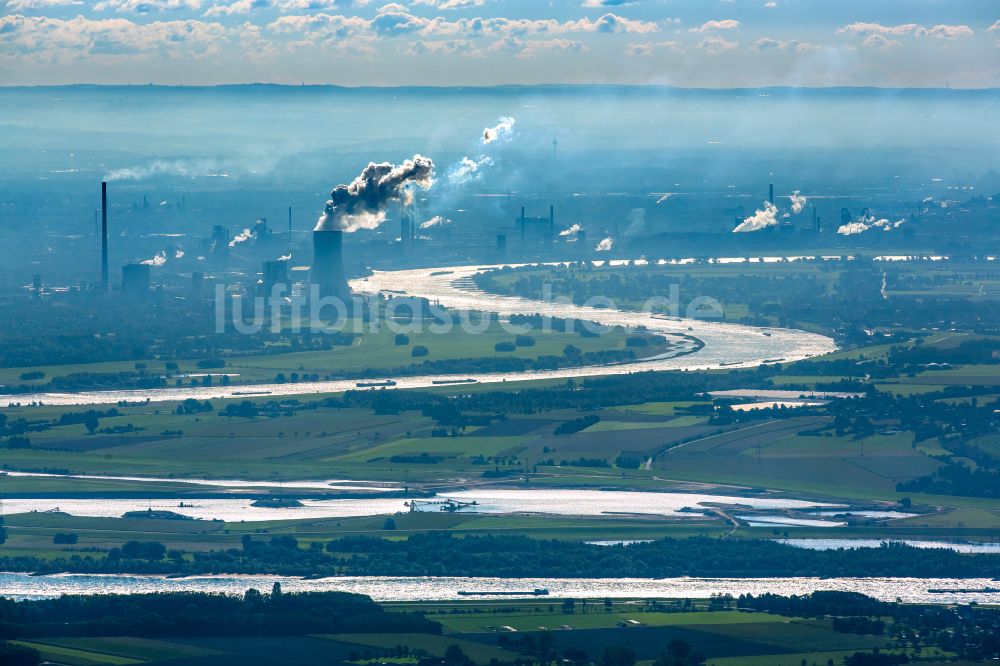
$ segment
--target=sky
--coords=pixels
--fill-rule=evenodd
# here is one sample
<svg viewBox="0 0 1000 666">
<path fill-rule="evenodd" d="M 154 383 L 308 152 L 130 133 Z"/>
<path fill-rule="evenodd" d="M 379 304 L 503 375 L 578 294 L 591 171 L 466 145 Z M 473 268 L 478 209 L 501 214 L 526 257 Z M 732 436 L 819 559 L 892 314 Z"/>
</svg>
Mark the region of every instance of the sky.
<svg viewBox="0 0 1000 666">
<path fill-rule="evenodd" d="M 233 83 L 332 84 L 350 86 L 460 86 L 604 83 L 719 88 L 767 86 L 1000 87 L 1000 0 L 413 0 L 389 3 L 373 0 L 0 0 L 0 85 L 115 84 L 210 85 Z"/>
</svg>

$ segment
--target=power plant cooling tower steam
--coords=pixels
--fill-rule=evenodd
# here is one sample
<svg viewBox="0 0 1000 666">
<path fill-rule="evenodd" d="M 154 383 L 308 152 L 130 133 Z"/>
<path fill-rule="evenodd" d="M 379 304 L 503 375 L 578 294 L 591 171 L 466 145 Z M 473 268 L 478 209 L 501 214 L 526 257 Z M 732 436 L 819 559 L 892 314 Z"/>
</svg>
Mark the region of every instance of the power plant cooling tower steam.
<svg viewBox="0 0 1000 666">
<path fill-rule="evenodd" d="M 343 231 L 335 229 L 320 229 L 313 232 L 313 245 L 314 255 L 310 278 L 311 282 L 319 286 L 320 296 L 335 296 L 346 300 L 350 294 L 345 275 L 342 250 L 343 242 Z"/>
<path fill-rule="evenodd" d="M 363 229 L 375 229 L 385 222 L 388 205 L 399 202 L 410 204 L 412 199 L 412 187 L 427 189 L 433 184 L 433 160 L 418 154 L 398 165 L 387 163 L 369 163 L 351 183 L 338 185 L 331 192 L 323 213 L 318 220 L 313 235 L 314 256 L 310 279 L 313 284 L 318 284 L 321 296 L 338 296 L 347 300 L 350 294 L 345 275 L 342 256 L 343 234 Z"/>
</svg>

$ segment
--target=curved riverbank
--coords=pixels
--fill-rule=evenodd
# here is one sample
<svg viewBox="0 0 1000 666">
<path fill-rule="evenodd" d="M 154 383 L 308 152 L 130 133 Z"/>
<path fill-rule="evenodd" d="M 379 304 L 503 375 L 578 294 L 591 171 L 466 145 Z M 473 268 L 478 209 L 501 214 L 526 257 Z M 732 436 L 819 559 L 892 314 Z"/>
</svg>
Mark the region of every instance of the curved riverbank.
<svg viewBox="0 0 1000 666">
<path fill-rule="evenodd" d="M 832 340 L 820 335 L 797 330 L 769 328 L 765 330 L 744 325 L 693 319 L 667 319 L 647 313 L 578 306 L 563 302 L 546 302 L 487 294 L 477 290 L 469 279 L 477 273 L 500 266 L 460 266 L 383 272 L 377 271 L 368 277 L 352 281 L 351 287 L 357 294 L 388 293 L 424 298 L 449 308 L 496 313 L 501 316 L 520 314 L 539 314 L 561 319 L 592 321 L 605 326 L 642 327 L 677 341 L 678 347 L 672 355 L 622 364 L 572 367 L 521 372 L 473 374 L 469 377 L 482 384 L 501 384 L 508 381 L 563 379 L 650 371 L 753 367 L 773 360 L 794 361 L 833 352 L 836 347 Z M 98 391 L 72 393 L 43 393 L 10 395 L 0 398 L 3 405 L 42 403 L 48 405 L 98 405 L 125 402 L 150 402 L 240 398 L 251 386 L 255 396 L 284 396 L 335 393 L 358 388 L 356 379 L 326 381 L 228 386 L 159 388 L 144 390 Z M 396 378 L 395 388 L 429 388 L 455 378 L 448 375 L 420 375 Z"/>
</svg>

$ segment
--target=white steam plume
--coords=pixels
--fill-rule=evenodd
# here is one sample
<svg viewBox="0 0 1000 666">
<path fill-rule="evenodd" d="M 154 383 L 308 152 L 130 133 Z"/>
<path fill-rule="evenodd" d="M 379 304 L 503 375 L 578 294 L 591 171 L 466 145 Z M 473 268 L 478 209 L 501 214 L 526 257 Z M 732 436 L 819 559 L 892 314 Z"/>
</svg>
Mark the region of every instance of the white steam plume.
<svg viewBox="0 0 1000 666">
<path fill-rule="evenodd" d="M 600 252 L 609 251 L 613 248 L 614 240 L 610 237 L 606 237 L 599 242 L 595 247 L 595 251 Z"/>
<path fill-rule="evenodd" d="M 184 257 L 185 253 L 183 249 L 179 247 L 175 249 L 174 256 L 175 259 L 180 259 Z"/>
<path fill-rule="evenodd" d="M 627 217 L 628 225 L 624 232 L 624 237 L 630 237 L 638 235 L 644 232 L 646 227 L 646 213 L 645 209 L 640 208 L 636 208 L 631 210 Z"/>
<path fill-rule="evenodd" d="M 733 233 L 745 233 L 758 231 L 774 225 L 778 223 L 777 216 L 777 207 L 772 203 L 765 200 L 763 209 L 758 209 L 753 216 L 747 218 L 733 229 Z"/>
<path fill-rule="evenodd" d="M 203 159 L 195 160 L 155 160 L 144 165 L 115 169 L 107 173 L 104 179 L 109 182 L 125 180 L 142 180 L 157 176 L 172 176 L 189 178 L 206 177 L 220 177 L 227 178 L 231 176 L 230 171 L 233 167 L 217 160 Z"/>
<path fill-rule="evenodd" d="M 801 195 L 799 190 L 795 190 L 789 197 L 792 208 L 792 214 L 796 215 L 801 213 L 807 202 L 807 198 Z"/>
<path fill-rule="evenodd" d="M 494 166 L 494 161 L 489 156 L 481 155 L 475 160 L 468 157 L 464 157 L 449 168 L 446 176 L 449 184 L 458 186 L 482 179 L 482 167 Z"/>
<path fill-rule="evenodd" d="M 437 215 L 420 224 L 418 229 L 426 229 L 438 226 L 443 226 L 451 224 L 451 220 L 442 216 Z"/>
<path fill-rule="evenodd" d="M 285 254 L 287 255 L 278 256 L 277 261 L 285 262 L 289 261 L 292 257 L 292 255 L 290 254 Z"/>
<path fill-rule="evenodd" d="M 567 237 L 576 235 L 581 229 L 580 225 L 576 223 L 570 226 L 570 227 L 559 232 L 559 236 Z"/>
<path fill-rule="evenodd" d="M 244 230 L 240 233 L 231 239 L 228 243 L 229 247 L 233 247 L 246 241 L 253 237 L 253 232 L 248 228 L 244 228 Z"/>
<path fill-rule="evenodd" d="M 378 164 L 371 162 L 349 185 L 340 184 L 332 190 L 324 211 L 316 223 L 315 231 L 336 230 L 352 232 L 362 229 L 375 229 L 385 221 L 388 204 L 400 201 L 409 204 L 412 199 L 412 187 L 427 189 L 433 185 L 433 160 L 418 154 L 398 165 L 386 162 Z"/>
<path fill-rule="evenodd" d="M 890 231 L 904 224 L 905 219 L 901 219 L 895 222 L 893 222 L 886 218 L 876 218 L 873 214 L 841 226 L 838 229 L 837 233 L 843 235 L 855 235 L 863 233 L 873 229 L 880 229 L 884 231 Z"/>
<path fill-rule="evenodd" d="M 516 121 L 513 117 L 504 116 L 498 119 L 498 124 L 492 127 L 484 128 L 482 135 L 482 144 L 487 145 L 499 141 L 508 141 L 513 131 L 513 127 Z"/>
<path fill-rule="evenodd" d="M 142 260 L 141 264 L 158 267 L 164 265 L 167 260 L 165 251 L 158 253 L 151 258 L 143 261 Z"/>
</svg>

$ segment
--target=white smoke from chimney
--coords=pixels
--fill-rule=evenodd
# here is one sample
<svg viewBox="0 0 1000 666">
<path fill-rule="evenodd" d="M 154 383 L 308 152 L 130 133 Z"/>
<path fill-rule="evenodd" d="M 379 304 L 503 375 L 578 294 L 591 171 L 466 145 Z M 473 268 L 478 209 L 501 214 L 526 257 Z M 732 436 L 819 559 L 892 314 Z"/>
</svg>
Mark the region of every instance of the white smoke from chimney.
<svg viewBox="0 0 1000 666">
<path fill-rule="evenodd" d="M 419 187 L 426 190 L 434 184 L 433 173 L 434 163 L 430 158 L 418 154 L 398 165 L 386 162 L 377 164 L 372 162 L 348 185 L 339 185 L 332 190 L 324 211 L 316 223 L 315 231 L 341 230 L 348 233 L 363 229 L 375 229 L 386 220 L 386 208 L 393 202 L 403 202 L 405 206 L 412 203 L 412 187 Z"/>
<path fill-rule="evenodd" d="M 185 253 L 183 249 L 179 247 L 175 249 L 174 256 L 175 259 L 180 259 L 184 257 Z"/>
<path fill-rule="evenodd" d="M 420 224 L 418 229 L 426 229 L 438 226 L 444 226 L 453 223 L 450 219 L 437 215 Z"/>
<path fill-rule="evenodd" d="M 217 160 L 203 159 L 194 160 L 156 160 L 144 165 L 111 170 L 104 176 L 104 180 L 109 182 L 125 180 L 144 180 L 151 177 L 162 176 L 172 176 L 189 178 L 206 177 L 219 177 L 226 178 L 231 177 L 232 164 L 227 164 Z"/>
<path fill-rule="evenodd" d="M 746 218 L 738 225 L 733 230 L 734 233 L 740 233 L 755 232 L 777 224 L 777 207 L 769 201 L 765 201 L 762 209 L 758 209 L 753 216 Z"/>
<path fill-rule="evenodd" d="M 285 254 L 287 255 L 278 256 L 277 261 L 283 262 L 287 262 L 288 261 L 292 258 L 292 254 Z"/>
<path fill-rule="evenodd" d="M 893 222 L 886 218 L 876 218 L 873 214 L 841 226 L 838 229 L 837 233 L 843 235 L 855 235 L 863 233 L 873 229 L 881 229 L 884 231 L 890 231 L 904 224 L 905 219 L 901 219 L 895 222 Z"/>
<path fill-rule="evenodd" d="M 482 136 L 482 144 L 486 145 L 500 141 L 508 141 L 513 131 L 513 127 L 516 121 L 513 117 L 505 116 L 498 119 L 498 124 L 492 127 L 484 128 Z"/>
<path fill-rule="evenodd" d="M 249 228 L 245 228 L 242 232 L 232 238 L 228 243 L 229 247 L 234 247 L 248 240 L 253 237 L 253 232 Z"/>
<path fill-rule="evenodd" d="M 559 232 L 559 236 L 565 237 L 569 236 L 573 236 L 581 231 L 581 227 L 577 222 L 570 226 L 570 227 Z"/>
<path fill-rule="evenodd" d="M 595 251 L 600 252 L 609 251 L 613 248 L 614 240 L 610 237 L 606 237 L 599 242 L 595 247 Z"/>
<path fill-rule="evenodd" d="M 167 260 L 165 251 L 161 251 L 155 255 L 150 259 L 145 260 L 140 263 L 146 265 L 157 267 L 164 266 Z"/>
<path fill-rule="evenodd" d="M 646 227 L 646 213 L 645 209 L 640 208 L 636 208 L 631 210 L 627 217 L 628 225 L 624 232 L 624 237 L 630 237 L 638 235 L 644 232 Z"/>
<path fill-rule="evenodd" d="M 800 214 L 807 202 L 807 197 L 800 195 L 800 190 L 795 190 L 789 197 L 792 208 L 792 214 L 795 215 Z"/>
<path fill-rule="evenodd" d="M 464 157 L 449 168 L 446 176 L 449 184 L 458 186 L 482 179 L 482 167 L 494 166 L 494 161 L 488 156 L 482 155 L 475 160 L 468 157 Z"/>
</svg>

